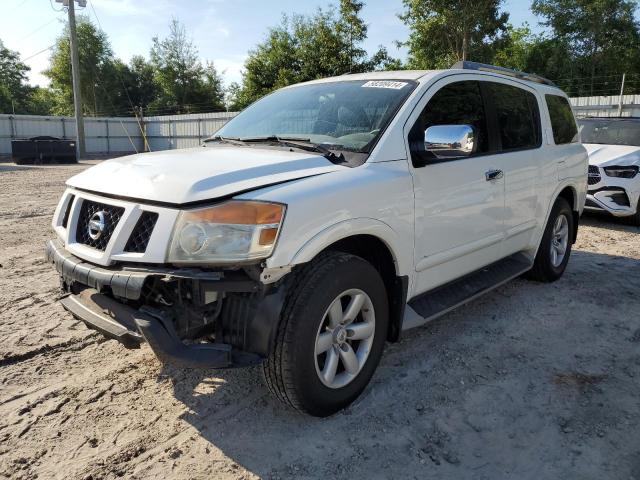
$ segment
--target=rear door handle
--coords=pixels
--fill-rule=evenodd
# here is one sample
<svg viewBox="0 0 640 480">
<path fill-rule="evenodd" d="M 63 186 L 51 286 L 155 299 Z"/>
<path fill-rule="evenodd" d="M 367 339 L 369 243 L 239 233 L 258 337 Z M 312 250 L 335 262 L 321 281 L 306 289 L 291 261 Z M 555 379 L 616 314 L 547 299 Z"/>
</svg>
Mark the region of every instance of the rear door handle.
<svg viewBox="0 0 640 480">
<path fill-rule="evenodd" d="M 486 172 L 485 171 L 485 175 L 486 181 L 490 181 L 499 179 L 503 178 L 503 171 L 498 169 L 494 170 L 490 170 Z"/>
</svg>

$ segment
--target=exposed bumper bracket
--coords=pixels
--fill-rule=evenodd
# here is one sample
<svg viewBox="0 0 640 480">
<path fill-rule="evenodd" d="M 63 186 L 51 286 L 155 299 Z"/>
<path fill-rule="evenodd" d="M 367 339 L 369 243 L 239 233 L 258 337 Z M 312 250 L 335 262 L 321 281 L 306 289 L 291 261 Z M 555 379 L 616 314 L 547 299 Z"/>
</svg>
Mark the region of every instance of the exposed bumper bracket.
<svg viewBox="0 0 640 480">
<path fill-rule="evenodd" d="M 190 368 L 228 368 L 252 365 L 261 362 L 261 357 L 254 354 L 234 351 L 229 344 L 207 343 L 186 345 L 179 338 L 170 319 L 143 309 L 136 310 L 92 289 L 88 288 L 79 293 L 68 295 L 61 300 L 62 305 L 76 317 L 92 328 L 109 337 L 117 340 L 128 348 L 137 348 L 145 339 L 160 361 L 178 366 Z"/>
</svg>

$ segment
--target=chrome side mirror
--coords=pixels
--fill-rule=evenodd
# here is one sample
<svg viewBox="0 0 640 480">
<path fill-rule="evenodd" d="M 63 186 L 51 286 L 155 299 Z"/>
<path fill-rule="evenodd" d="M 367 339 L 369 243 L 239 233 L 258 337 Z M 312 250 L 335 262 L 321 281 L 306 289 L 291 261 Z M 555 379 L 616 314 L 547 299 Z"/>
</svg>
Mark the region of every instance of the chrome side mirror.
<svg viewBox="0 0 640 480">
<path fill-rule="evenodd" d="M 427 128 L 424 134 L 424 142 L 425 150 L 431 154 L 434 159 L 455 159 L 468 157 L 476 152 L 477 144 L 476 137 L 473 127 L 469 125 L 435 125 Z"/>
</svg>

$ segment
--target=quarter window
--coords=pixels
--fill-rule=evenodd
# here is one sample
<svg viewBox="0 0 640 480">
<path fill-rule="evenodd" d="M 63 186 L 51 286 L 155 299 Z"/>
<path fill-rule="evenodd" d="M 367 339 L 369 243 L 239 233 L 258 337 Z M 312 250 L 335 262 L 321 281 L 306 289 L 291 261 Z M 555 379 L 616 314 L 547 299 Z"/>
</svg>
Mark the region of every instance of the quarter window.
<svg viewBox="0 0 640 480">
<path fill-rule="evenodd" d="M 550 118 L 555 145 L 573 143 L 577 142 L 578 136 L 578 132 L 571 107 L 567 99 L 561 96 L 549 94 L 545 96 Z"/>
<path fill-rule="evenodd" d="M 490 104 L 495 111 L 502 151 L 537 148 L 541 143 L 539 112 L 536 97 L 531 93 L 516 87 L 499 83 L 487 82 L 486 86 L 490 96 Z"/>
<path fill-rule="evenodd" d="M 447 85 L 442 88 L 433 96 L 425 107 L 413 128 L 411 134 L 412 143 L 418 152 L 424 151 L 424 132 L 429 127 L 439 125 L 469 125 L 474 128 L 477 145 L 476 153 L 483 153 L 489 151 L 489 145 L 485 112 L 479 85 L 477 81 L 463 81 Z"/>
</svg>

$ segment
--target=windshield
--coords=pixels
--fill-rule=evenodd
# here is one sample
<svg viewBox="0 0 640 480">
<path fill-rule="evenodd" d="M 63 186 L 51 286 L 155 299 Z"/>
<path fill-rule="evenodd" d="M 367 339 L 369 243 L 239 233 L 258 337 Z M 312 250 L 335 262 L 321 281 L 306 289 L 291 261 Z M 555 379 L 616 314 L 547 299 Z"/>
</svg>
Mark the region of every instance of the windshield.
<svg viewBox="0 0 640 480">
<path fill-rule="evenodd" d="M 616 145 L 621 145 L 640 146 L 640 119 L 583 119 L 578 121 L 580 128 L 581 142 L 586 143 Z"/>
<path fill-rule="evenodd" d="M 403 102 L 415 86 L 415 82 L 383 80 L 385 81 L 343 81 L 302 85 L 277 91 L 259 100 L 230 121 L 216 133 L 216 137 L 243 139 L 266 137 L 299 138 L 334 149 L 367 153 Z"/>
</svg>

